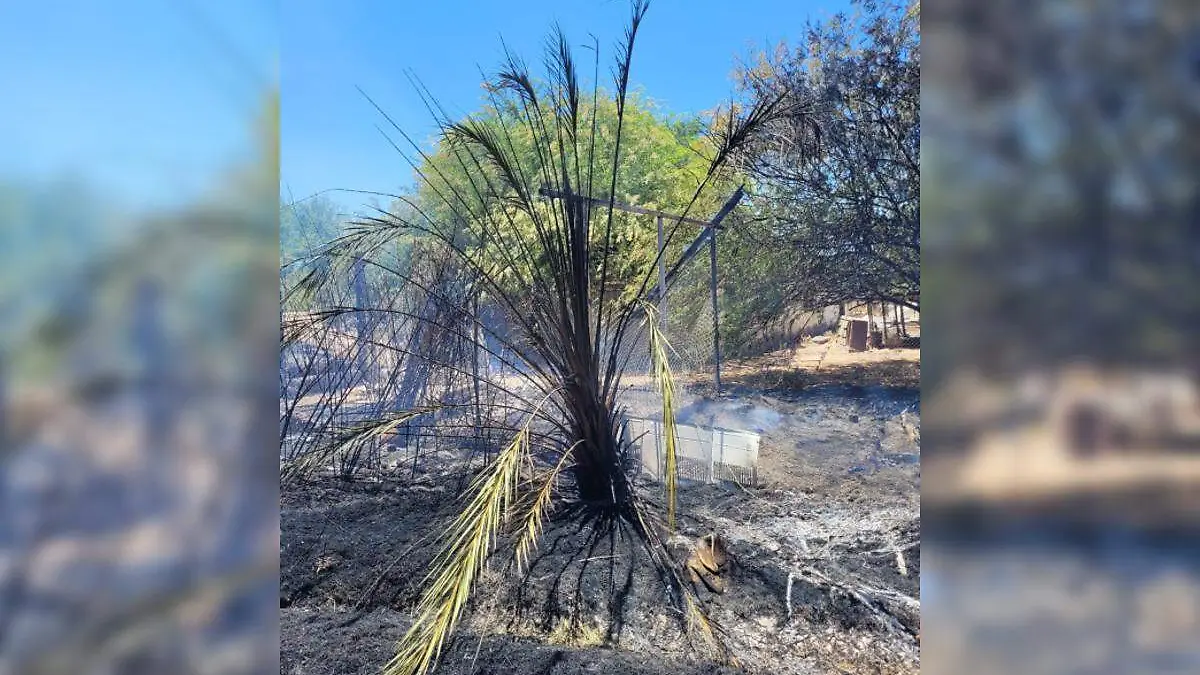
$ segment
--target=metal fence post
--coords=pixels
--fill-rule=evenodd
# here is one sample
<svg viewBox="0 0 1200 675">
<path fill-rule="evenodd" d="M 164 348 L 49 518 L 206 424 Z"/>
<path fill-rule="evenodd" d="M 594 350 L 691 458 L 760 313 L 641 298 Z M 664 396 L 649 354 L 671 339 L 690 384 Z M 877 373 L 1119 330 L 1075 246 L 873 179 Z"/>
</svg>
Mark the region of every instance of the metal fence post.
<svg viewBox="0 0 1200 675">
<path fill-rule="evenodd" d="M 660 327 L 665 330 L 666 324 L 666 310 L 667 306 L 666 293 L 666 276 L 664 243 L 664 236 L 663 215 L 657 216 L 658 257 L 659 287 L 659 305 Z"/>
<path fill-rule="evenodd" d="M 711 298 L 713 317 L 715 370 L 714 375 L 715 389 L 718 396 L 721 391 L 721 357 L 719 327 L 719 315 L 717 289 L 717 228 L 713 226 L 709 237 L 710 247 L 710 276 Z"/>
</svg>

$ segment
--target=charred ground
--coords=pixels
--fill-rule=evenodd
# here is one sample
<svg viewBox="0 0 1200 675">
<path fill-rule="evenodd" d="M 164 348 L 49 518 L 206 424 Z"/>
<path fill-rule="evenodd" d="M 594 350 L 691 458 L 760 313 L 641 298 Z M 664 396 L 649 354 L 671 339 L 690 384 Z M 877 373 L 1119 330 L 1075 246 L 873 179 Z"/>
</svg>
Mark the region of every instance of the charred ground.
<svg viewBox="0 0 1200 675">
<path fill-rule="evenodd" d="M 769 397 L 735 385 L 736 396 L 695 398 L 688 406 L 691 421 L 703 425 L 758 410 L 763 435 L 758 486 L 688 484 L 680 492 L 681 521 L 671 545 L 682 565 L 696 536 L 716 531 L 726 540 L 734 561 L 726 594 L 701 593 L 711 618 L 720 626 L 739 666 L 717 666 L 702 641 L 688 640 L 655 575 L 636 545 L 586 549 L 588 531 L 549 525 L 530 570 L 517 575 L 499 548 L 459 633 L 442 657 L 442 673 L 556 673 L 620 672 L 654 674 L 730 672 L 775 673 L 914 673 L 918 671 L 920 544 L 919 395 L 914 388 L 827 385 L 803 391 L 773 388 Z M 306 481 L 284 491 L 281 506 L 281 674 L 376 673 L 408 626 L 445 522 L 454 515 L 469 466 L 465 457 L 445 450 L 396 475 L 369 475 L 350 481 L 329 477 Z"/>
</svg>

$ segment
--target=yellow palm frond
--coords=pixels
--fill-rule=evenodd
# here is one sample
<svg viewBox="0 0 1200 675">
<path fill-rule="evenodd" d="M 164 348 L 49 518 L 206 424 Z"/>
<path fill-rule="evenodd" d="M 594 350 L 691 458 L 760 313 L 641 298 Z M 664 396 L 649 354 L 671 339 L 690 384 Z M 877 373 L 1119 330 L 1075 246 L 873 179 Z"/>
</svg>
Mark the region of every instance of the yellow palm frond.
<svg viewBox="0 0 1200 675">
<path fill-rule="evenodd" d="M 645 309 L 653 376 L 659 387 L 662 403 L 662 411 L 665 452 L 665 480 L 667 499 L 667 521 L 669 530 L 674 532 L 678 470 L 677 465 L 677 431 L 675 419 L 674 390 L 674 383 L 669 361 L 670 346 L 662 332 L 659 322 L 657 309 L 651 303 L 643 301 L 642 304 Z"/>
<path fill-rule="evenodd" d="M 474 480 L 471 487 L 475 495 L 447 531 L 446 547 L 434 562 L 425 590 L 417 606 L 417 619 L 397 645 L 397 653 L 384 668 L 385 675 L 420 675 L 429 672 L 438 658 L 447 639 L 461 617 L 475 580 L 483 569 L 488 555 L 516 492 L 520 466 L 529 446 L 529 427 L 522 428 L 485 472 Z"/>
<path fill-rule="evenodd" d="M 553 391 L 533 412 L 526 423 L 486 469 L 473 480 L 467 492 L 474 495 L 448 529 L 444 537 L 445 547 L 435 559 L 425 580 L 426 587 L 416 607 L 417 619 L 397 644 L 397 652 L 384 668 L 384 675 L 425 675 L 432 670 L 448 638 L 460 620 L 476 580 L 485 567 L 489 554 L 517 496 L 522 468 L 530 457 L 531 429 L 534 419 Z"/>
<path fill-rule="evenodd" d="M 698 631 L 717 657 L 728 665 L 735 667 L 739 666 L 738 660 L 730 652 L 727 646 L 718 635 L 719 628 L 704 612 L 693 594 L 685 592 L 684 596 L 686 608 L 687 622 L 689 632 L 694 634 Z"/>
<path fill-rule="evenodd" d="M 537 541 L 542 532 L 545 514 L 553 495 L 553 489 L 556 484 L 558 476 L 566 464 L 572 453 L 581 441 L 577 441 L 562 456 L 556 466 L 537 478 L 535 482 L 541 484 L 535 496 L 524 521 L 524 525 L 519 530 L 521 534 L 516 547 L 516 560 L 518 569 L 523 570 L 528 563 L 530 555 L 536 547 Z"/>
</svg>

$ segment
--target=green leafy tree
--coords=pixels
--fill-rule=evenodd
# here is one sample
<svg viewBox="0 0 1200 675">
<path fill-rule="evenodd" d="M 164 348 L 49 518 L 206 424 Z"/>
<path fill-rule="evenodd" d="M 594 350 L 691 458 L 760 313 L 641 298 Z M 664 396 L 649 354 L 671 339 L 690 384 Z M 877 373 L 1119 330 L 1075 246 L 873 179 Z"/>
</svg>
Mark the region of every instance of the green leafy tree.
<svg viewBox="0 0 1200 675">
<path fill-rule="evenodd" d="M 589 133 L 588 144 L 576 152 L 569 147 L 563 159 L 569 165 L 595 157 L 614 157 L 619 128 L 621 147 L 619 163 L 593 162 L 579 168 L 586 185 L 571 188 L 603 198 L 613 195 L 616 201 L 678 214 L 688 210 L 690 218 L 711 217 L 736 186 L 736 176 L 721 175 L 693 202 L 697 189 L 705 180 L 710 160 L 706 125 L 698 118 L 678 118 L 664 113 L 651 99 L 631 93 L 622 104 L 600 89 L 576 102 L 580 131 Z M 554 182 L 554 177 L 546 172 L 547 155 L 540 134 L 556 132 L 526 125 L 521 105 L 492 93 L 483 109 L 471 117 L 471 124 L 482 132 L 502 137 L 519 173 L 505 178 L 480 149 L 466 147 L 458 139 L 448 138 L 417 167 L 421 178 L 417 204 L 432 217 L 446 220 L 455 216 L 451 211 L 468 209 L 510 217 L 514 223 L 502 233 L 504 242 L 475 237 L 466 244 L 495 257 L 501 248 L 534 235 L 534 220 L 513 205 L 513 192 L 483 190 L 481 198 L 468 205 L 445 199 L 446 195 L 473 195 L 476 187 L 496 186 L 509 179 L 520 184 L 538 198 L 540 189 Z M 606 283 L 616 292 L 632 293 L 657 260 L 657 227 L 653 216 L 614 211 L 610 241 L 590 251 L 594 259 L 608 258 Z M 695 228 L 680 232 L 666 256 L 678 255 L 696 233 Z M 505 267 L 509 279 L 527 278 L 532 269 Z M 548 86 L 530 81 L 530 87 L 549 100 Z"/>
<path fill-rule="evenodd" d="M 741 67 L 740 79 L 745 90 L 760 98 L 787 89 L 795 115 L 776 121 L 751 154 L 746 168 L 758 179 L 760 210 L 771 222 L 757 231 L 768 247 L 772 241 L 792 259 L 787 277 L 780 279 L 786 298 L 813 307 L 853 300 L 883 300 L 919 309 L 920 271 L 920 97 L 919 18 L 912 8 L 894 3 L 859 0 L 854 16 L 840 14 L 827 22 L 811 25 L 802 44 L 759 55 L 757 63 Z"/>
</svg>

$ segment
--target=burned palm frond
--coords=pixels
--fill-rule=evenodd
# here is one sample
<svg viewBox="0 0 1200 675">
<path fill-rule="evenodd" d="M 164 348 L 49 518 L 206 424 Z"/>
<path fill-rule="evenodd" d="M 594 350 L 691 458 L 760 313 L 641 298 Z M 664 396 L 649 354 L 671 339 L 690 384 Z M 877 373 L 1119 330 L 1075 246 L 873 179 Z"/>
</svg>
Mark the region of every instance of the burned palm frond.
<svg viewBox="0 0 1200 675">
<path fill-rule="evenodd" d="M 280 304 L 285 308 L 293 305 L 308 306 L 314 304 L 320 289 L 327 284 L 330 274 L 329 260 L 322 256 L 317 256 L 313 261 L 307 261 L 308 267 L 295 282 L 286 287 Z"/>
<path fill-rule="evenodd" d="M 396 259 L 363 255 L 348 246 L 363 239 L 348 236 L 324 248 L 331 274 L 314 290 L 325 306 L 285 313 L 280 370 L 294 376 L 282 384 L 286 400 L 281 421 L 282 459 L 294 470 L 306 455 L 314 458 L 306 467 L 326 467 L 328 446 L 339 438 L 338 428 L 370 421 L 386 424 L 394 413 L 436 407 L 440 412 L 404 422 L 372 444 L 358 443 L 332 456 L 340 474 L 348 475 L 361 465 L 379 467 L 385 454 L 401 450 L 417 462 L 423 429 L 446 428 L 451 436 L 488 436 L 507 425 L 489 417 L 476 417 L 471 425 L 462 424 L 464 404 L 495 400 L 498 392 L 472 387 L 478 373 L 471 367 L 478 357 L 511 362 L 510 358 L 480 343 L 487 327 L 480 327 L 466 307 L 473 302 L 471 285 L 460 276 L 452 258 L 427 247 L 418 258 Z M 355 282 L 374 270 L 377 276 L 369 293 L 354 293 Z M 406 280 L 389 290 L 377 275 Z M 370 243 L 377 251 L 384 243 L 378 239 Z"/>
<path fill-rule="evenodd" d="M 339 431 L 332 440 L 313 451 L 285 464 L 281 472 L 281 482 L 286 483 L 313 471 L 320 466 L 334 460 L 339 456 L 351 452 L 365 444 L 392 432 L 400 425 L 435 411 L 437 407 L 426 407 L 386 415 L 381 418 L 355 424 Z"/>
<path fill-rule="evenodd" d="M 719 166 L 724 166 L 761 136 L 767 128 L 784 120 L 811 128 L 816 121 L 810 108 L 804 104 L 798 104 L 789 90 L 780 88 L 756 97 L 748 107 L 731 101 L 727 109 L 718 109 L 714 117 L 714 122 L 708 133 L 715 150 L 712 162 Z"/>
</svg>

